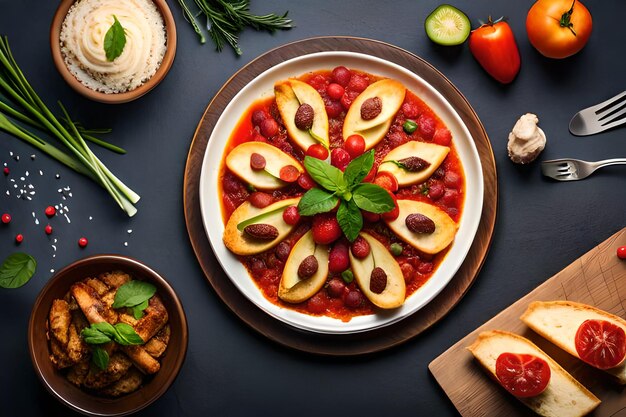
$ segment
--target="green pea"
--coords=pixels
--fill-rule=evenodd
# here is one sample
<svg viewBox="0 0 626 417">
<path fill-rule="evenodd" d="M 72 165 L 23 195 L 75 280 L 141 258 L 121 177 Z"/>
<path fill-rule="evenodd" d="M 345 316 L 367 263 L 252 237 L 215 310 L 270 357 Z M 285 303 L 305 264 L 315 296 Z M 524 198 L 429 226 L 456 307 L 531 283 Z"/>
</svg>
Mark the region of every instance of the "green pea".
<svg viewBox="0 0 626 417">
<path fill-rule="evenodd" d="M 403 125 L 403 128 L 405 132 L 409 134 L 414 132 L 417 128 L 417 124 L 413 120 L 407 119 Z"/>
<path fill-rule="evenodd" d="M 398 256 L 402 254 L 403 249 L 401 244 L 397 243 L 392 243 L 390 246 L 390 251 L 394 256 Z"/>
<path fill-rule="evenodd" d="M 349 283 L 353 282 L 354 276 L 353 272 L 349 269 L 342 272 L 341 276 L 344 281 L 344 282 Z"/>
</svg>

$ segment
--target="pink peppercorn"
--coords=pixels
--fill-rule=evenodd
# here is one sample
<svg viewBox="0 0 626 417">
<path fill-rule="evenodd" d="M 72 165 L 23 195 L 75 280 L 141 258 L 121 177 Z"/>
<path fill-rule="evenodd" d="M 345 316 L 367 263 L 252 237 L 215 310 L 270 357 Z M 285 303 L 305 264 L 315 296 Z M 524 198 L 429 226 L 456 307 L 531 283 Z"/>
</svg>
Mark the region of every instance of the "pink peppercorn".
<svg viewBox="0 0 626 417">
<path fill-rule="evenodd" d="M 78 243 L 79 247 L 83 248 L 87 246 L 88 242 L 88 241 L 85 237 L 81 237 L 78 241 Z"/>
<path fill-rule="evenodd" d="M 51 206 L 48 206 L 45 210 L 45 214 L 47 217 L 51 217 L 55 215 L 56 214 L 56 210 L 55 207 Z"/>
</svg>

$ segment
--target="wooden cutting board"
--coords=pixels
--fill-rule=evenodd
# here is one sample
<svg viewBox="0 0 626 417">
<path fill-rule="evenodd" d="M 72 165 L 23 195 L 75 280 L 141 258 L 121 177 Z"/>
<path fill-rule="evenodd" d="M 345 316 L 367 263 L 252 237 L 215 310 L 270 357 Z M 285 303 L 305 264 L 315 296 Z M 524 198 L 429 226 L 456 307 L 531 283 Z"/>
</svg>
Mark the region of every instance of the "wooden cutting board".
<svg viewBox="0 0 626 417">
<path fill-rule="evenodd" d="M 622 317 L 626 319 L 626 260 L 618 259 L 615 249 L 626 244 L 626 227 L 563 269 L 524 297 L 466 336 L 429 364 L 429 369 L 462 416 L 483 416 L 529 416 L 534 414 L 487 376 L 467 349 L 481 331 L 497 329 L 508 330 L 527 337 L 558 362 L 603 402 L 592 415 L 596 417 L 626 417 L 626 387 L 614 383 L 608 375 L 587 365 L 551 344 L 529 329 L 519 318 L 531 301 L 568 300 L 589 304 Z"/>
</svg>

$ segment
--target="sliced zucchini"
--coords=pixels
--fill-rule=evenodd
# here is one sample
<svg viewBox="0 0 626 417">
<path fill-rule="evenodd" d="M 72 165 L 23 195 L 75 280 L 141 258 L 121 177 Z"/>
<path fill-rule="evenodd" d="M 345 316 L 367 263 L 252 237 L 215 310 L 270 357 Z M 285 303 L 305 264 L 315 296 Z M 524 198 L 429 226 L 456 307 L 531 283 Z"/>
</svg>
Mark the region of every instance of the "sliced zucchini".
<svg viewBox="0 0 626 417">
<path fill-rule="evenodd" d="M 468 38 L 471 30 L 471 23 L 467 16 L 460 10 L 451 5 L 443 4 L 436 8 L 425 20 L 425 31 L 430 40 L 438 44 L 447 46 L 460 45 Z"/>
</svg>

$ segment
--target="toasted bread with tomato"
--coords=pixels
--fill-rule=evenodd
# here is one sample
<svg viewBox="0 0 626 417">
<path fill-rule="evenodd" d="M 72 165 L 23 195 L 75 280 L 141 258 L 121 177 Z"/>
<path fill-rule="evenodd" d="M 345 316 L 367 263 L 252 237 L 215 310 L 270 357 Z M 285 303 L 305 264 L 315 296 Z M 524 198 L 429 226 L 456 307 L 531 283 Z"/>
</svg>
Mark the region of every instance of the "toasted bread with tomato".
<svg viewBox="0 0 626 417">
<path fill-rule="evenodd" d="M 553 301 L 545 302 L 537 301 L 530 304 L 525 313 L 521 316 L 521 320 L 537 333 L 570 354 L 580 359 L 576 346 L 576 335 L 581 324 L 587 320 L 604 320 L 622 328 L 626 333 L 626 320 L 602 310 L 585 304 L 569 301 Z M 612 368 L 603 370 L 617 378 L 620 384 L 626 384 L 626 361 L 622 360 L 620 364 Z"/>
<path fill-rule="evenodd" d="M 513 333 L 497 330 L 481 332 L 477 339 L 468 349 L 496 382 L 496 360 L 502 353 L 531 354 L 546 361 L 550 368 L 551 374 L 548 384 L 544 391 L 535 396 L 524 398 L 516 397 L 528 407 L 541 416 L 576 417 L 583 416 L 591 412 L 600 404 L 600 400 L 575 379 L 557 363 L 528 339 Z"/>
</svg>

